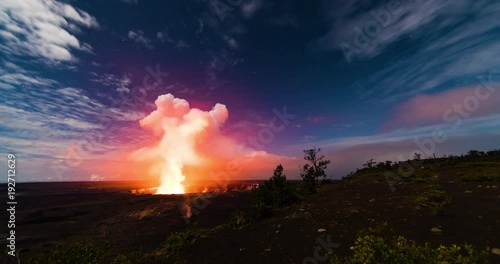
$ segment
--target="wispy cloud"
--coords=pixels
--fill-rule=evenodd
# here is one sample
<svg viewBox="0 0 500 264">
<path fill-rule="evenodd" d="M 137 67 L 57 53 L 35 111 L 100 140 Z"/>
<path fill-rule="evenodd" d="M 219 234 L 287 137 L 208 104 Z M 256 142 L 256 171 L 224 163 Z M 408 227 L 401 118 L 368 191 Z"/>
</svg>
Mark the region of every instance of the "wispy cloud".
<svg viewBox="0 0 500 264">
<path fill-rule="evenodd" d="M 139 1 L 140 0 L 120 0 L 120 1 L 128 4 L 137 5 Z"/>
<path fill-rule="evenodd" d="M 263 0 L 247 0 L 242 6 L 242 14 L 246 17 L 248 18 L 251 17 L 258 11 L 264 7 L 265 1 Z"/>
<path fill-rule="evenodd" d="M 15 55 L 26 55 L 34 57 L 42 57 L 48 59 L 48 62 L 73 61 L 77 59 L 72 53 L 72 50 L 91 51 L 91 46 L 78 40 L 76 36 L 71 32 L 79 32 L 81 27 L 92 28 L 97 28 L 99 25 L 96 19 L 87 13 L 68 4 L 53 0 L 41 1 L 19 0 L 4 0 L 0 6 L 0 38 L 4 40 L 0 44 L 0 50 L 6 54 Z"/>
<path fill-rule="evenodd" d="M 121 75 L 123 76 L 119 76 L 112 74 L 103 74 L 101 75 L 97 73 L 91 71 L 90 75 L 92 76 L 91 81 L 109 87 L 116 88 L 116 91 L 128 93 L 130 91 L 129 87 L 131 83 L 131 81 L 130 77 L 125 74 Z"/>
<path fill-rule="evenodd" d="M 374 6 L 371 1 L 356 0 L 347 2 L 339 8 L 335 9 L 329 14 L 333 29 L 315 43 L 317 48 L 341 51 L 341 43 L 349 43 L 359 51 L 350 54 L 355 63 L 363 64 L 367 60 L 384 53 L 386 63 L 380 65 L 380 70 L 358 80 L 362 85 L 358 92 L 363 100 L 391 103 L 400 102 L 424 92 L 430 92 L 476 84 L 476 77 L 494 70 L 500 63 L 500 38 L 498 14 L 500 6 L 497 2 L 489 0 L 474 1 L 470 0 L 450 1 L 427 0 L 422 2 L 418 1 L 402 1 L 398 12 L 389 12 L 388 3 L 383 3 Z M 380 29 L 377 34 L 373 33 L 372 37 L 366 34 L 366 26 L 378 23 Z M 356 48 L 355 40 L 361 36 L 368 39 L 366 47 Z M 385 27 L 380 26 L 385 21 L 389 21 Z"/>
<path fill-rule="evenodd" d="M 142 30 L 132 30 L 128 32 L 128 38 L 142 45 L 148 49 L 153 49 L 154 47 L 152 46 L 151 39 L 147 38 Z"/>
</svg>

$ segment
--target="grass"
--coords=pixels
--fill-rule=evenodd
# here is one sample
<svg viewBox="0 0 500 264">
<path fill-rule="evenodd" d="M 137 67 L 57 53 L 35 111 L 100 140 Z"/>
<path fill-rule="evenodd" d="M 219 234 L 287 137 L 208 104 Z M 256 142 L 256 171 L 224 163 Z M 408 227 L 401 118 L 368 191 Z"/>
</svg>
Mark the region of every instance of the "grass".
<svg viewBox="0 0 500 264">
<path fill-rule="evenodd" d="M 55 249 L 51 251 L 47 254 L 39 255 L 33 257 L 27 262 L 34 264 L 95 264 L 106 263 L 106 258 L 109 253 L 110 245 L 108 244 L 99 244 L 87 242 L 77 242 L 77 243 L 62 245 L 58 245 Z"/>
<path fill-rule="evenodd" d="M 428 243 L 422 245 L 417 243 L 402 236 L 395 236 L 392 231 L 387 229 L 387 223 L 379 226 L 362 230 L 358 235 L 351 250 L 351 254 L 343 258 L 333 254 L 330 259 L 330 263 L 335 264 L 383 264 L 387 263 L 410 264 L 426 263 L 433 264 L 445 264 L 449 263 L 466 264 L 475 264 L 488 263 L 488 257 L 489 253 L 488 249 L 480 251 L 474 249 L 469 244 L 445 246 L 441 245 L 436 248 L 431 247 Z"/>
<path fill-rule="evenodd" d="M 194 224 L 189 226 L 185 229 L 181 231 L 174 232 L 167 236 L 166 241 L 156 250 L 154 255 L 158 256 L 165 255 L 172 255 L 180 252 L 187 246 L 195 243 L 199 239 L 206 238 L 218 228 L 211 229 L 201 228 Z"/>
<path fill-rule="evenodd" d="M 447 194 L 448 193 L 439 186 L 435 185 L 431 187 L 431 189 L 418 195 L 415 199 L 415 202 L 419 208 L 430 208 L 435 214 L 439 214 L 443 213 L 444 209 L 450 205 L 452 201 L 451 197 Z"/>
<path fill-rule="evenodd" d="M 500 180 L 500 163 L 496 160 L 490 159 L 493 157 L 483 157 L 479 159 L 477 158 L 465 161 L 460 163 L 455 166 L 458 170 L 457 175 L 462 181 L 467 182 L 480 182 L 495 181 Z"/>
<path fill-rule="evenodd" d="M 497 172 L 496 174 L 492 172 L 476 172 L 474 173 L 467 174 L 463 173 L 459 174 L 462 181 L 467 182 L 487 182 L 491 181 L 500 180 L 500 173 Z"/>
<path fill-rule="evenodd" d="M 40 264 L 98 264 L 103 263 L 110 264 L 166 263 L 181 257 L 189 251 L 185 250 L 193 244 L 224 228 L 240 230 L 253 223 L 254 218 L 265 218 L 271 216 L 273 211 L 301 200 L 306 199 L 309 194 L 301 185 L 296 189 L 290 187 L 284 175 L 275 171 L 275 175 L 266 183 L 259 188 L 253 190 L 252 214 L 239 211 L 235 212 L 227 224 L 210 229 L 201 228 L 194 224 L 190 225 L 182 231 L 171 233 L 157 249 L 150 252 L 136 251 L 124 254 L 117 254 L 110 244 L 104 244 L 81 242 L 71 244 L 59 245 L 53 250 L 45 254 L 36 256 L 30 259 L 27 263 Z M 360 231 L 349 255 L 344 257 L 336 255 L 331 255 L 331 263 L 365 263 L 369 264 L 384 263 L 437 263 L 441 264 L 452 263 L 468 264 L 473 263 L 487 263 L 488 250 L 478 251 L 468 244 L 432 247 L 428 243 L 420 244 L 404 237 L 395 235 L 388 230 L 386 225 Z M 410 176 L 399 178 L 407 182 L 428 183 L 435 181 L 435 168 L 446 169 L 443 171 L 458 171 L 457 178 L 465 182 L 479 182 L 500 180 L 500 164 L 497 157 L 465 158 L 458 158 L 426 160 L 422 166 L 415 167 L 414 173 Z M 427 208 L 436 214 L 441 214 L 452 203 L 452 199 L 441 186 L 433 184 L 427 190 L 414 197 L 414 202 L 418 208 Z M 364 169 L 343 178 L 347 181 L 375 177 L 386 171 L 393 172 L 395 176 L 400 173 L 397 166 L 380 168 Z"/>
<path fill-rule="evenodd" d="M 251 222 L 246 213 L 241 211 L 236 211 L 238 212 L 235 212 L 229 221 L 229 226 L 234 229 L 240 230 L 246 226 L 250 224 L 250 222 Z"/>
</svg>

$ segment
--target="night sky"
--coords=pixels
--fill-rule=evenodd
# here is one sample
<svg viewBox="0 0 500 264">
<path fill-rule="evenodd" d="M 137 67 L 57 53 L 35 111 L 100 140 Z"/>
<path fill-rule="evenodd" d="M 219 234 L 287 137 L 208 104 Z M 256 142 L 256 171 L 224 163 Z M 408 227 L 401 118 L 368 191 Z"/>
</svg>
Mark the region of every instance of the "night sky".
<svg viewBox="0 0 500 264">
<path fill-rule="evenodd" d="M 111 170 L 101 170 L 99 166 L 126 166 L 125 154 L 154 140 L 139 126 L 139 120 L 155 109 L 154 102 L 159 95 L 170 93 L 189 102 L 192 107 L 209 110 L 218 102 L 227 106 L 229 118 L 222 128 L 222 133 L 251 148 L 291 159 L 302 159 L 302 149 L 318 146 L 331 161 L 333 177 L 340 177 L 372 158 L 377 161 L 406 160 L 416 152 L 423 152 L 424 156 L 463 153 L 471 149 L 488 150 L 500 147 L 500 3 L 496 1 L 474 0 L 442 1 L 375 1 L 363 0 L 341 1 L 213 0 L 193 1 L 111 0 L 107 1 L 1 0 L 0 8 L 0 154 L 15 153 L 18 160 L 18 179 L 25 181 L 68 180 L 111 180 L 124 178 Z M 280 131 L 256 145 L 248 138 L 268 136 L 270 121 L 285 110 L 291 117 Z M 295 177 L 295 166 L 288 173 Z M 0 167 L 6 171 L 6 161 Z"/>
</svg>

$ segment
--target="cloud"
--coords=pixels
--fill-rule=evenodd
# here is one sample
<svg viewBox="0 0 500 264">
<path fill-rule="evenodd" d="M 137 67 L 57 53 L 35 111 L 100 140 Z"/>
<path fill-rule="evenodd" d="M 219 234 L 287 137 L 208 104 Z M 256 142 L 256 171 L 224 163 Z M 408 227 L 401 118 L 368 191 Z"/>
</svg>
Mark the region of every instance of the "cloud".
<svg viewBox="0 0 500 264">
<path fill-rule="evenodd" d="M 71 32 L 79 32 L 81 27 L 90 28 L 97 28 L 99 25 L 96 19 L 87 13 L 68 4 L 52 0 L 43 1 L 25 0 L 4 0 L 0 6 L 0 22 L 2 26 L 0 29 L 0 36 L 4 41 L 0 43 L 0 50 L 8 54 L 15 55 L 26 55 L 34 57 L 42 57 L 47 59 L 52 62 L 69 61 L 77 60 L 72 53 L 72 50 L 91 51 L 91 46 L 78 40 Z"/>
<path fill-rule="evenodd" d="M 157 32 L 157 38 L 162 41 L 165 40 L 165 34 L 161 32 Z"/>
<path fill-rule="evenodd" d="M 195 90 L 179 83 L 174 83 L 165 87 L 165 90 L 169 91 L 170 93 L 181 94 L 187 94 L 191 95 L 195 93 Z"/>
<path fill-rule="evenodd" d="M 461 113 L 468 118 L 471 116 L 478 117 L 500 112 L 500 85 L 496 84 L 497 89 L 492 85 L 488 86 L 479 85 L 475 87 L 468 87 L 449 90 L 435 94 L 424 94 L 416 96 L 408 101 L 398 105 L 392 112 L 395 113 L 388 122 L 383 125 L 384 130 L 400 127 L 413 127 L 421 125 L 441 123 L 445 122 L 445 118 L 453 113 L 457 115 Z"/>
<path fill-rule="evenodd" d="M 84 159 L 90 159 L 100 155 L 104 157 L 108 154 L 135 144 L 144 139 L 133 132 L 136 128 L 128 124 L 142 118 L 144 114 L 126 109 L 119 109 L 106 106 L 98 100 L 91 97 L 81 89 L 62 86 L 59 82 L 41 77 L 37 72 L 27 71 L 14 64 L 5 62 L 0 70 L 0 87 L 9 86 L 13 87 L 17 91 L 3 93 L 0 103 L 0 120 L 10 120 L 0 124 L 0 130 L 4 132 L 0 137 L 0 144 L 5 149 L 17 153 L 30 163 L 36 173 L 35 163 L 39 168 L 48 168 L 50 175 L 54 175 L 52 163 L 64 158 L 68 145 L 82 142 L 93 147 L 79 150 Z M 100 131 L 97 135 L 106 135 L 96 141 L 88 144 L 84 137 L 95 137 L 96 131 Z M 5 70 L 16 71 L 16 74 L 8 74 Z"/>
<path fill-rule="evenodd" d="M 189 48 L 190 46 L 189 44 L 182 40 L 179 40 L 176 45 L 177 48 L 182 49 Z"/>
<path fill-rule="evenodd" d="M 238 47 L 238 42 L 233 38 L 226 35 L 225 34 L 224 39 L 229 47 L 233 49 L 239 48 Z"/>
<path fill-rule="evenodd" d="M 263 0 L 252 0 L 248 1 L 245 1 L 245 2 L 242 7 L 242 13 L 246 18 L 250 18 L 251 17 L 258 11 L 264 7 L 265 1 Z"/>
<path fill-rule="evenodd" d="M 226 68 L 237 65 L 244 60 L 240 58 L 236 58 L 234 54 L 234 50 L 229 51 L 225 49 L 223 49 L 218 53 L 213 52 L 205 70 L 206 80 L 209 90 L 210 91 L 217 89 L 228 81 L 218 79 L 218 74 L 226 69 Z"/>
<path fill-rule="evenodd" d="M 38 77 L 32 72 L 28 71 L 24 71 L 19 68 L 15 69 L 9 69 L 17 73 L 11 73 L 8 71 L 3 70 L 5 69 L 0 69 L 0 88 L 7 89 L 13 89 L 19 86 L 27 86 L 31 87 L 36 86 L 47 86 L 55 84 L 56 82 L 50 79 Z M 5 62 L 4 65 L 8 70 L 9 68 Z"/>
<path fill-rule="evenodd" d="M 500 48 L 500 34 L 497 29 L 500 25 L 497 15 L 500 10 L 500 6 L 488 0 L 473 1 L 467 0 L 456 1 L 446 6 L 442 6 L 445 2 L 438 3 L 433 0 L 427 0 L 421 5 L 433 11 L 425 14 L 419 6 L 420 2 L 405 2 L 401 14 L 409 13 L 404 19 L 395 20 L 400 14 L 393 16 L 391 25 L 381 30 L 379 35 L 373 38 L 370 46 L 357 53 L 352 54 L 354 60 L 361 64 L 360 60 L 372 58 L 384 51 L 393 53 L 384 55 L 384 59 L 387 63 L 377 63 L 382 67 L 374 73 L 365 77 L 358 78 L 360 85 L 358 91 L 361 98 L 368 101 L 390 103 L 401 102 L 424 92 L 442 91 L 451 87 L 476 85 L 478 76 L 494 71 L 498 71 Z M 383 6 L 373 7 L 366 3 L 354 0 L 353 6 L 349 5 L 343 8 L 350 11 L 336 11 L 342 14 L 334 13 L 332 20 L 341 23 L 345 20 L 348 26 L 344 27 L 338 26 L 324 40 L 329 49 L 341 50 L 339 44 L 344 41 L 353 44 L 354 27 L 370 21 L 376 21 L 370 10 L 382 12 Z M 410 45 L 402 44 L 401 39 L 412 42 Z M 369 10 L 360 13 L 357 7 Z M 411 45 L 412 49 L 404 49 Z M 499 81 L 498 75 L 493 77 Z"/>
<path fill-rule="evenodd" d="M 331 159 L 338 166 L 334 166 L 335 177 L 340 177 L 360 166 L 368 159 L 374 158 L 378 161 L 390 160 L 395 161 L 406 160 L 413 157 L 414 151 L 427 151 L 431 156 L 434 151 L 436 155 L 451 154 L 457 154 L 472 149 L 490 150 L 500 143 L 500 114 L 492 114 L 490 115 L 463 119 L 460 126 L 456 126 L 456 122 L 450 124 L 445 122 L 417 127 L 403 128 L 371 135 L 343 137 L 331 139 L 306 141 L 295 144 L 291 144 L 283 148 L 283 153 L 298 153 L 313 146 L 320 147 L 327 158 Z M 432 140 L 435 144 L 429 144 L 428 140 Z M 433 140 L 438 137 L 440 142 Z M 440 136 L 435 136 L 438 130 Z"/>
<path fill-rule="evenodd" d="M 93 82 L 98 83 L 105 86 L 116 88 L 116 91 L 128 93 L 130 91 L 129 87 L 131 83 L 131 80 L 129 76 L 125 75 L 125 74 L 121 76 L 117 76 L 113 74 L 104 74 L 100 75 L 94 72 L 90 72 L 91 76 L 93 76 L 90 80 Z"/>
<path fill-rule="evenodd" d="M 408 34 L 436 20 L 441 16 L 450 14 L 453 10 L 461 8 L 468 7 L 464 0 L 455 2 L 434 0 L 419 1 L 391 1 L 374 6 L 370 1 L 362 0 L 355 0 L 340 4 L 335 1 L 335 6 L 331 3 L 329 16 L 332 26 L 331 30 L 316 42 L 316 47 L 323 49 L 341 49 L 342 44 L 348 44 L 359 50 L 354 56 L 370 58 L 379 54 L 389 45 L 403 36 Z M 448 26 L 446 24 L 438 26 Z M 399 5 L 394 5 L 395 2 Z M 451 7 L 452 2 L 454 6 Z"/>
<path fill-rule="evenodd" d="M 144 36 L 144 32 L 141 30 L 132 30 L 128 32 L 128 38 L 142 45 L 148 49 L 153 49 L 153 47 L 150 39 Z"/>
<path fill-rule="evenodd" d="M 140 0 L 120 0 L 120 1 L 128 4 L 137 5 L 139 1 Z"/>
</svg>

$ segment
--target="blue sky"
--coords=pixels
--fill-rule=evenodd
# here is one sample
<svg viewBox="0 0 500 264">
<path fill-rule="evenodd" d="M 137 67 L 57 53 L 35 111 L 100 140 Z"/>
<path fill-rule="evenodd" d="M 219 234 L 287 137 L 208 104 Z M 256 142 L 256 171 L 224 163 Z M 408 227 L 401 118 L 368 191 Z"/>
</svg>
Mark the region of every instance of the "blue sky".
<svg viewBox="0 0 500 264">
<path fill-rule="evenodd" d="M 295 116 L 269 143 L 263 144 L 263 150 L 278 155 L 300 158 L 302 149 L 318 145 L 331 160 L 337 176 L 354 169 L 372 156 L 377 160 L 397 160 L 422 150 L 421 140 L 433 139 L 436 154 L 461 153 L 473 148 L 485 150 L 500 147 L 500 26 L 498 1 L 479 0 L 439 1 L 286 1 L 245 0 L 237 1 L 210 0 L 168 1 L 125 0 L 102 1 L 7 0 L 0 2 L 0 153 L 17 153 L 20 179 L 26 181 L 116 179 L 116 173 L 96 168 L 101 163 L 115 164 L 120 155 L 151 142 L 152 138 L 140 128 L 138 121 L 154 109 L 154 101 L 160 95 L 170 93 L 189 102 L 193 106 L 207 111 L 216 103 L 224 103 L 230 112 L 222 132 L 245 144 L 268 126 L 275 109 L 286 110 Z M 437 142 L 432 133 L 439 133 L 447 139 Z M 80 161 L 71 161 L 71 153 L 79 153 Z"/>
</svg>

